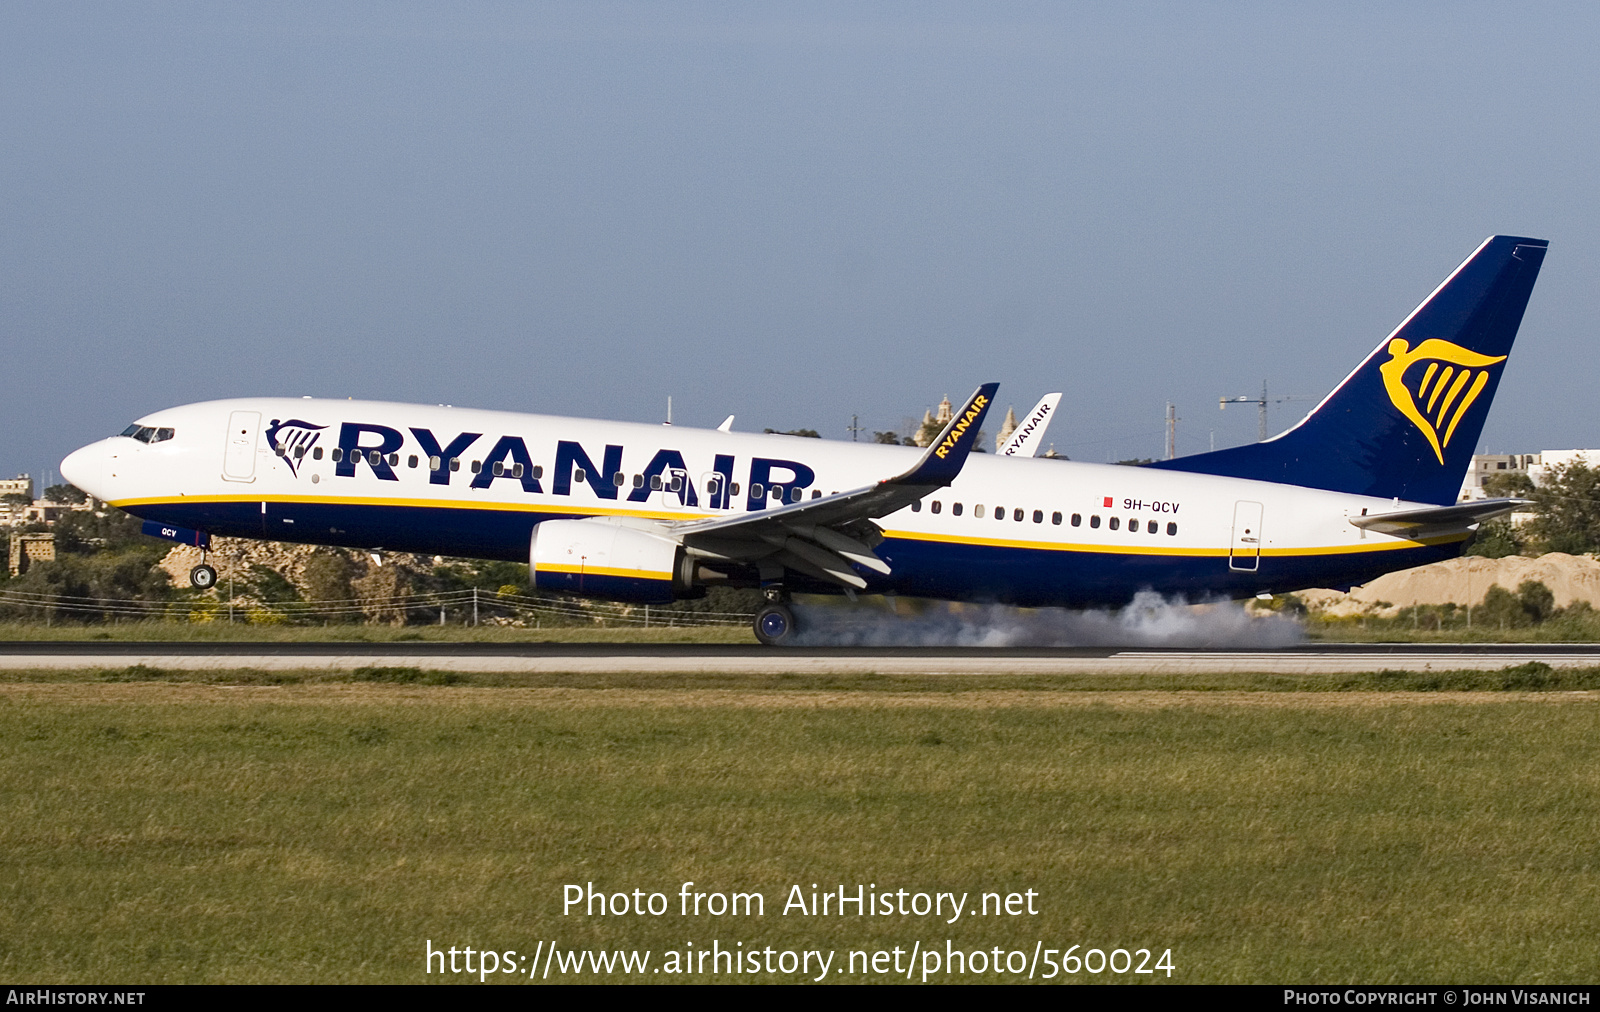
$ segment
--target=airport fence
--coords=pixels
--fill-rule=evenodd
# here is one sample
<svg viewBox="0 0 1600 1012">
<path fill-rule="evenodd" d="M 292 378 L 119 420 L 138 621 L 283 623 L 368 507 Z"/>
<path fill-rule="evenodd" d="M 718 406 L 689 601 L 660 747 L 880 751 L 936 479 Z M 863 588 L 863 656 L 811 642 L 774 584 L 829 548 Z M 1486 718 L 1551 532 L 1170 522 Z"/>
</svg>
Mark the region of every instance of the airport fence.
<svg viewBox="0 0 1600 1012">
<path fill-rule="evenodd" d="M 78 621 L 136 621 L 245 622 L 257 624 L 328 624 L 364 621 L 415 624 L 430 623 L 436 616 L 439 624 L 595 625 L 649 628 L 670 627 L 741 626 L 752 621 L 749 613 L 689 610 L 673 607 L 533 596 L 469 588 L 461 590 L 342 600 L 268 602 L 255 599 L 198 596 L 161 601 L 100 598 L 0 590 L 0 609 L 48 621 L 57 616 Z"/>
</svg>

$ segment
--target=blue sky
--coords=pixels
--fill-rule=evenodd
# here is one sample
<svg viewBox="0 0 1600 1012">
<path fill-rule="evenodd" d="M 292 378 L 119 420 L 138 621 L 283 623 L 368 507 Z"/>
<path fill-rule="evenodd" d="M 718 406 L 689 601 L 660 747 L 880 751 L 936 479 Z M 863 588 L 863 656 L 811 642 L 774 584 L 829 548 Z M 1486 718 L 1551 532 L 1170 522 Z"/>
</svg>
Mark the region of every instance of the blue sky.
<svg viewBox="0 0 1600 1012">
<path fill-rule="evenodd" d="M 0 9 L 0 318 L 8 390 L 0 402 L 0 474 L 52 469 L 66 452 L 161 406 L 249 393 L 374 398 L 660 421 L 670 394 L 679 424 L 816 429 L 843 440 L 852 414 L 879 430 L 992 379 L 1021 413 L 1048 389 L 1066 393 L 1050 439 L 1077 460 L 1160 455 L 1165 402 L 1178 404 L 1180 453 L 1254 439 L 1254 408 L 1217 409 L 1218 398 L 1258 391 L 1321 397 L 1484 238 L 1497 231 L 1551 239 L 1552 247 L 1482 440 L 1491 452 L 1600 445 L 1593 403 L 1600 233 L 1595 174 L 1600 144 L 1600 16 L 1592 5 L 984 4 L 169 5 L 9 3 Z M 1289 425 L 1310 402 L 1274 407 L 1273 430 Z"/>
</svg>

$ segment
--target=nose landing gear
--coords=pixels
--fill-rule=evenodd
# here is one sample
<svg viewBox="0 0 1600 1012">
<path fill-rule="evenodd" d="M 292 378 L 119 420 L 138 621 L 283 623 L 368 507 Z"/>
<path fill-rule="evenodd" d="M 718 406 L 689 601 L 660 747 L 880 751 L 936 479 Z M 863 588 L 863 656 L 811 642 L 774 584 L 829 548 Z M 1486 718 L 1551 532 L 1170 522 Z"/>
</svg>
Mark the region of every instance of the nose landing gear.
<svg viewBox="0 0 1600 1012">
<path fill-rule="evenodd" d="M 191 585 L 195 588 L 201 590 L 207 590 L 215 586 L 218 578 L 216 570 L 207 564 L 203 563 L 194 567 L 189 574 Z"/>
</svg>

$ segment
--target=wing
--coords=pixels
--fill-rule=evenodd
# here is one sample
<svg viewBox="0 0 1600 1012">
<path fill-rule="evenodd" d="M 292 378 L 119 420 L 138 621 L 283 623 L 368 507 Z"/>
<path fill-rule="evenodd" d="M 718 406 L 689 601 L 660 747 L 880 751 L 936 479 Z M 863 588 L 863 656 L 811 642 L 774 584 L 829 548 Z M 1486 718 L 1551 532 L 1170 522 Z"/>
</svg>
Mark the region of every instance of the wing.
<svg viewBox="0 0 1600 1012">
<path fill-rule="evenodd" d="M 871 550 L 883 537 L 873 520 L 900 510 L 955 480 L 975 444 L 984 417 L 999 385 L 989 382 L 975 392 L 912 468 L 875 484 L 808 501 L 731 516 L 669 524 L 666 533 L 682 542 L 688 554 L 702 559 L 772 567 L 775 579 L 786 568 L 852 589 L 865 589 L 866 581 L 855 571 L 854 565 L 887 575 L 891 570 Z"/>
<path fill-rule="evenodd" d="M 1358 527 L 1380 533 L 1415 539 L 1460 532 L 1486 520 L 1509 513 L 1534 501 L 1525 499 L 1503 498 L 1482 500 L 1439 507 L 1416 509 L 1350 517 L 1349 522 Z"/>
</svg>

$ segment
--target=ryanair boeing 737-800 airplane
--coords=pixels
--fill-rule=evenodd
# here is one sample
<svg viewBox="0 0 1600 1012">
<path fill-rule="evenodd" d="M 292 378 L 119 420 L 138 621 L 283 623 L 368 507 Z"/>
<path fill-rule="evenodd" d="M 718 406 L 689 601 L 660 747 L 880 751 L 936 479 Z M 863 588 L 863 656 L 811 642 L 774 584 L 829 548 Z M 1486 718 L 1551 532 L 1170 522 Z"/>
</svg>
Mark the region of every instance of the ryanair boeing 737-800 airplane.
<svg viewBox="0 0 1600 1012">
<path fill-rule="evenodd" d="M 1384 573 L 1457 556 L 1483 520 L 1511 511 L 1521 500 L 1454 502 L 1543 259 L 1546 241 L 1495 235 L 1485 242 L 1296 427 L 1264 442 L 1136 467 L 970 454 L 997 385 L 980 386 L 928 450 L 641 424 L 397 403 L 261 398 L 216 401 L 160 410 L 66 458 L 61 474 L 76 486 L 146 521 L 145 532 L 207 548 L 211 535 L 528 562 L 537 589 L 651 604 L 695 595 L 714 585 L 762 587 L 770 603 L 755 618 L 755 634 L 766 644 L 790 641 L 796 629 L 789 592 L 894 593 L 953 600 L 1078 607 L 1124 604 L 1142 589 L 1199 599 L 1357 585 Z M 197 587 L 211 586 L 216 573 L 202 563 L 191 576 Z"/>
</svg>

